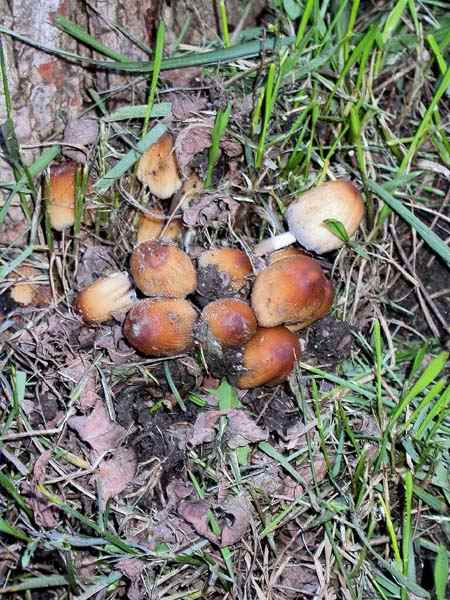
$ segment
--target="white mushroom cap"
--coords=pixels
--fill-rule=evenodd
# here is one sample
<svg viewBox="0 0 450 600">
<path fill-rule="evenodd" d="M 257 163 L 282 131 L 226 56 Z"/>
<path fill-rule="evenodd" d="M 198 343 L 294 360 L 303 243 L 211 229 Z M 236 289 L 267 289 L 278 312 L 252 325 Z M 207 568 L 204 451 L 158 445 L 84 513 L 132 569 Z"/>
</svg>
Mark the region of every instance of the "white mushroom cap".
<svg viewBox="0 0 450 600">
<path fill-rule="evenodd" d="M 357 188 L 349 181 L 338 180 L 324 183 L 309 190 L 303 194 L 289 206 L 286 212 L 286 219 L 288 226 L 288 231 L 279 235 L 263 241 L 254 248 L 255 255 L 260 255 L 269 253 L 289 245 L 296 241 L 305 248 L 318 254 L 322 254 L 342 247 L 345 242 L 335 235 L 324 222 L 329 219 L 337 220 L 343 224 L 349 236 L 352 236 L 361 223 L 364 213 L 364 202 Z"/>
<path fill-rule="evenodd" d="M 349 236 L 352 236 L 359 226 L 364 214 L 364 205 L 361 195 L 356 187 L 350 181 L 332 181 L 320 185 L 306 192 L 290 205 L 286 212 L 286 220 L 290 231 L 303 247 L 318 254 L 322 254 L 342 247 L 345 242 L 335 235 L 324 222 L 328 219 L 334 219 L 340 221 L 344 226 Z"/>
</svg>

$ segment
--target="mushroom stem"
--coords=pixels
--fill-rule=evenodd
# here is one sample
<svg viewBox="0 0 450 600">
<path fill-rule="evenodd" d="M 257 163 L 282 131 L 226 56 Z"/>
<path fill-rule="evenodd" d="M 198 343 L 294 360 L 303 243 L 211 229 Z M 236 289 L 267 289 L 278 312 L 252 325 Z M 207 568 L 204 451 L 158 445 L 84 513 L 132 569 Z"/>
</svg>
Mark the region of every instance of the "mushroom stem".
<svg viewBox="0 0 450 600">
<path fill-rule="evenodd" d="M 297 241 L 294 235 L 288 231 L 283 233 L 264 240 L 255 246 L 254 253 L 256 256 L 260 256 L 271 253 L 275 251 L 290 245 Z"/>
</svg>

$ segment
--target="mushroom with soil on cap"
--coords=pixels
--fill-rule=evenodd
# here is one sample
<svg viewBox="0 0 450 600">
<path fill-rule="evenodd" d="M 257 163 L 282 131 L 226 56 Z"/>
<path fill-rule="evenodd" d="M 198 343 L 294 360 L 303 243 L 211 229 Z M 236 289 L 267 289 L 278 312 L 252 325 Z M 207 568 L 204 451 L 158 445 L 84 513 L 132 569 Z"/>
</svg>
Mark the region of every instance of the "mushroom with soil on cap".
<svg viewBox="0 0 450 600">
<path fill-rule="evenodd" d="M 361 194 L 352 182 L 344 180 L 338 180 L 321 184 L 309 190 L 303 194 L 289 206 L 286 212 L 286 220 L 288 227 L 288 231 L 263 241 L 254 248 L 255 255 L 267 254 L 296 242 L 308 250 L 321 254 L 335 250 L 343 246 L 345 242 L 333 233 L 324 221 L 331 219 L 341 222 L 344 226 L 348 236 L 352 236 L 359 226 L 364 215 L 364 204 Z"/>
<path fill-rule="evenodd" d="M 144 152 L 139 161 L 136 174 L 137 178 L 145 185 L 149 187 L 150 192 L 161 199 L 165 199 L 169 198 L 180 189 L 182 182 L 179 176 L 179 172 L 177 160 L 175 155 L 173 138 L 171 134 L 166 132 L 153 144 Z"/>
<path fill-rule="evenodd" d="M 326 315 L 331 308 L 333 300 L 333 287 L 323 272 L 318 261 L 308 256 L 299 254 L 278 260 L 261 271 L 257 276 L 251 294 L 251 305 L 255 313 L 258 323 L 262 327 L 273 327 L 279 325 L 294 325 L 296 329 L 301 329 Z"/>
<path fill-rule="evenodd" d="M 214 299 L 225 296 L 245 295 L 253 272 L 251 262 L 244 252 L 235 248 L 224 247 L 203 252 L 198 259 L 198 292 L 203 296 L 210 299 Z"/>
<path fill-rule="evenodd" d="M 222 298 L 209 303 L 203 310 L 197 328 L 197 339 L 206 349 L 220 355 L 224 348 L 234 348 L 244 346 L 253 336 L 256 332 L 257 326 L 256 318 L 249 304 L 239 299 L 233 298 Z"/>
<path fill-rule="evenodd" d="M 129 311 L 124 324 L 124 334 L 129 343 L 139 352 L 148 356 L 172 356 L 184 353 L 190 350 L 194 342 L 194 326 L 197 319 L 197 314 L 191 303 L 184 299 L 178 298 L 161 298 L 159 299 L 146 299 L 138 301 Z"/>
<path fill-rule="evenodd" d="M 107 321 L 113 317 L 115 313 L 119 314 L 124 312 L 129 309 L 135 301 L 135 293 L 131 286 L 130 280 L 128 274 L 124 272 L 119 272 L 101 278 L 81 290 L 78 294 L 74 303 L 74 307 L 81 315 L 86 322 L 91 323 L 99 323 Z"/>
<path fill-rule="evenodd" d="M 249 389 L 264 385 L 275 385 L 286 380 L 300 356 L 300 347 L 298 337 L 283 326 L 267 328 L 258 328 L 255 334 L 244 348 L 242 357 L 241 372 L 236 381 L 237 387 L 244 389 Z"/>
<path fill-rule="evenodd" d="M 155 297 L 184 298 L 195 290 L 197 283 L 197 275 L 193 264 L 189 256 L 183 251 L 174 245 L 154 240 L 149 240 L 138 245 L 133 252 L 130 261 L 130 270 L 136 285 L 144 295 Z"/>
</svg>

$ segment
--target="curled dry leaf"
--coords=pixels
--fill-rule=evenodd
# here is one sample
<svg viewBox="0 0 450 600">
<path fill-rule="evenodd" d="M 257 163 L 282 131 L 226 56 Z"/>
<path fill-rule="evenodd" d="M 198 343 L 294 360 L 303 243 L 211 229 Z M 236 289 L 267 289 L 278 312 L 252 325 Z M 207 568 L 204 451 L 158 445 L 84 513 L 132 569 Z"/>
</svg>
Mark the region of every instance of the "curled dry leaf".
<svg viewBox="0 0 450 600">
<path fill-rule="evenodd" d="M 77 432 L 82 440 L 88 443 L 97 455 L 117 447 L 124 436 L 125 430 L 123 427 L 111 420 L 105 406 L 100 398 L 96 404 L 92 412 L 87 416 L 73 417 L 69 419 L 68 425 Z"/>
<path fill-rule="evenodd" d="M 223 411 L 211 411 L 200 413 L 197 417 L 193 427 L 189 442 L 191 446 L 196 446 L 206 442 L 212 442 L 215 438 L 215 427 L 219 418 L 226 413 Z"/>
<path fill-rule="evenodd" d="M 92 246 L 87 248 L 84 252 L 78 264 L 78 268 L 75 279 L 75 286 L 80 289 L 89 285 L 106 273 L 112 271 L 117 271 L 118 268 L 113 256 L 113 249 L 109 247 Z"/>
<path fill-rule="evenodd" d="M 253 418 L 243 410 L 235 409 L 227 413 L 228 421 L 228 432 L 230 436 L 227 443 L 230 448 L 235 448 L 257 442 L 267 440 L 269 435 L 268 431 L 263 429 L 258 426 Z"/>
<path fill-rule="evenodd" d="M 197 113 L 205 108 L 207 104 L 207 101 L 205 97 L 189 95 L 177 92 L 172 92 L 167 95 L 167 99 L 172 105 L 172 113 L 175 118 L 181 121 L 185 121 L 187 119 L 193 114 Z"/>
<path fill-rule="evenodd" d="M 199 198 L 192 202 L 183 212 L 183 221 L 190 226 L 216 225 L 227 224 L 229 220 L 233 221 L 240 207 L 239 203 L 228 197 L 224 197 L 217 194 L 204 194 Z"/>
<path fill-rule="evenodd" d="M 193 493 L 194 489 L 191 483 L 187 483 L 179 479 L 175 479 L 168 484 L 166 488 L 166 495 L 168 499 L 167 507 L 171 507 L 178 504 L 178 502 L 187 498 Z"/>
<path fill-rule="evenodd" d="M 36 522 L 39 525 L 45 528 L 52 529 L 56 527 L 58 523 L 57 516 L 57 508 L 49 503 L 48 499 L 40 494 L 37 488 L 39 484 L 43 482 L 45 478 L 45 472 L 52 453 L 51 449 L 42 453 L 37 459 L 34 464 L 31 485 L 32 496 L 30 502 Z"/>
<path fill-rule="evenodd" d="M 83 150 L 74 148 L 70 146 L 63 146 L 63 154 L 67 157 L 79 163 L 86 163 L 88 154 L 88 146 L 94 144 L 98 138 L 99 128 L 97 119 L 90 117 L 80 117 L 80 118 L 69 120 L 64 131 L 63 142 L 67 144 L 71 144 L 83 147 Z"/>
<path fill-rule="evenodd" d="M 68 380 L 73 383 L 75 387 L 81 384 L 80 391 L 77 401 L 80 409 L 83 412 L 95 406 L 98 400 L 98 396 L 96 390 L 96 371 L 88 362 L 85 357 L 80 356 L 60 371 L 63 378 Z"/>
<path fill-rule="evenodd" d="M 247 497 L 242 494 L 238 496 L 232 496 L 228 498 L 223 505 L 223 509 L 227 514 L 231 514 L 233 518 L 233 523 L 230 525 L 225 525 L 222 531 L 221 542 L 223 546 L 230 546 L 240 541 L 247 531 L 251 517 L 251 505 Z"/>
<path fill-rule="evenodd" d="M 204 537 L 213 543 L 217 545 L 219 544 L 219 539 L 212 532 L 209 527 L 208 520 L 208 513 L 210 509 L 210 504 L 205 500 L 201 500 L 197 501 L 184 501 L 179 504 L 178 509 L 178 513 L 185 521 L 191 525 L 200 536 Z"/>
<path fill-rule="evenodd" d="M 243 153 L 243 148 L 240 143 L 228 138 L 226 138 L 221 141 L 220 146 L 227 156 L 231 158 L 235 158 L 239 156 Z"/>
<path fill-rule="evenodd" d="M 97 472 L 97 478 L 100 484 L 101 496 L 104 506 L 112 498 L 120 494 L 133 479 L 136 473 L 137 465 L 137 459 L 135 451 L 131 448 L 119 448 L 110 460 L 104 461 L 99 468 Z"/>
<path fill-rule="evenodd" d="M 213 125 L 213 119 L 207 120 L 200 123 L 194 123 L 189 125 L 179 132 L 175 144 L 175 150 L 180 170 L 184 173 L 186 168 L 190 163 L 195 155 L 208 148 L 211 144 L 211 133 Z"/>
<path fill-rule="evenodd" d="M 120 560 L 116 565 L 117 569 L 123 573 L 131 582 L 128 590 L 127 591 L 127 596 L 128 600 L 140 600 L 146 597 L 147 595 L 145 588 L 142 584 L 141 580 L 141 576 L 145 568 L 145 561 L 135 558 L 126 558 Z"/>
</svg>

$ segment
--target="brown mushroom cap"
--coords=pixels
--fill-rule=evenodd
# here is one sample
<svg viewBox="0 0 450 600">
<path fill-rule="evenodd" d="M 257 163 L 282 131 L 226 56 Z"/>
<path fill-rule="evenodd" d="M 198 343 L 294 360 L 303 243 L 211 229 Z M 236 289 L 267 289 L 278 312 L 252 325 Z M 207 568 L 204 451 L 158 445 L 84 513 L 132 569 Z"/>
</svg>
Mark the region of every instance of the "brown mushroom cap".
<svg viewBox="0 0 450 600">
<path fill-rule="evenodd" d="M 48 189 L 46 205 L 48 217 L 52 228 L 58 231 L 61 231 L 73 225 L 75 221 L 75 181 L 77 166 L 75 162 L 66 162 L 62 164 L 54 166 L 50 169 L 50 179 Z"/>
<path fill-rule="evenodd" d="M 250 260 L 244 252 L 235 248 L 221 248 L 207 251 L 201 254 L 198 260 L 199 272 L 199 292 L 206 297 L 217 297 L 217 294 L 232 295 L 236 294 L 246 286 L 252 273 L 252 266 Z"/>
<path fill-rule="evenodd" d="M 130 279 L 127 273 L 122 272 L 103 277 L 81 290 L 76 297 L 74 303 L 74 307 L 81 315 L 86 322 L 98 323 L 110 320 L 114 313 L 120 313 L 126 310 L 132 305 L 135 300 L 135 294 L 131 287 Z"/>
<path fill-rule="evenodd" d="M 246 302 L 233 298 L 224 298 L 212 302 L 203 309 L 202 316 L 202 321 L 206 324 L 208 331 L 222 347 L 234 347 L 241 346 L 248 342 L 255 333 L 257 328 L 257 323 L 256 318 L 251 308 Z"/>
<path fill-rule="evenodd" d="M 162 242 L 150 240 L 139 244 L 132 254 L 130 262 L 131 273 L 137 286 L 145 295 L 159 297 L 183 298 L 195 290 L 197 283 L 196 271 L 190 258 L 187 254 L 175 246 Z"/>
<path fill-rule="evenodd" d="M 247 370 L 237 379 L 237 386 L 242 389 L 248 389 L 263 385 L 274 385 L 285 380 L 291 372 L 300 355 L 300 348 L 297 336 L 283 326 L 269 328 L 258 328 L 255 335 L 244 348 L 243 361 L 243 367 Z"/>
<path fill-rule="evenodd" d="M 319 263 L 306 255 L 300 255 L 296 257 L 287 258 L 277 261 L 259 273 L 254 284 L 251 297 L 251 304 L 260 326 L 265 327 L 271 327 L 282 324 L 298 324 L 299 330 L 327 314 L 331 307 L 333 298 L 333 293 L 331 284 L 322 271 Z"/>
<path fill-rule="evenodd" d="M 156 215 L 154 216 L 142 214 L 140 215 L 137 227 L 137 240 L 138 244 L 149 240 L 155 240 L 159 239 L 169 241 L 177 241 L 181 238 L 183 230 L 182 224 L 179 219 L 173 219 L 166 227 L 167 219 L 162 211 L 155 210 L 152 212 Z"/>
<path fill-rule="evenodd" d="M 178 173 L 178 166 L 174 150 L 174 144 L 172 135 L 166 132 L 152 145 L 143 154 L 139 161 L 136 174 L 138 179 L 145 185 L 149 187 L 151 193 L 162 199 L 167 199 L 180 189 L 182 183 Z"/>
<path fill-rule="evenodd" d="M 183 353 L 189 350 L 193 344 L 193 330 L 197 315 L 195 310 L 189 302 L 183 299 L 164 299 L 145 299 L 138 302 L 130 309 L 124 324 L 124 334 L 130 344 L 141 353 L 150 356 L 171 356 Z"/>
<path fill-rule="evenodd" d="M 43 275 L 41 271 L 28 265 L 21 265 L 11 274 L 11 278 L 18 281 L 10 288 L 10 297 L 18 304 L 25 306 L 33 305 L 38 306 L 48 305 L 51 301 L 52 294 L 47 275 Z"/>
<path fill-rule="evenodd" d="M 330 231 L 324 221 L 328 219 L 334 219 L 339 221 L 344 225 L 348 235 L 352 236 L 360 224 L 364 214 L 364 204 L 361 194 L 354 184 L 349 181 L 339 180 L 322 184 L 307 191 L 288 207 L 286 215 L 289 230 L 303 247 L 319 254 L 325 253 L 342 247 L 345 243 Z"/>
</svg>

